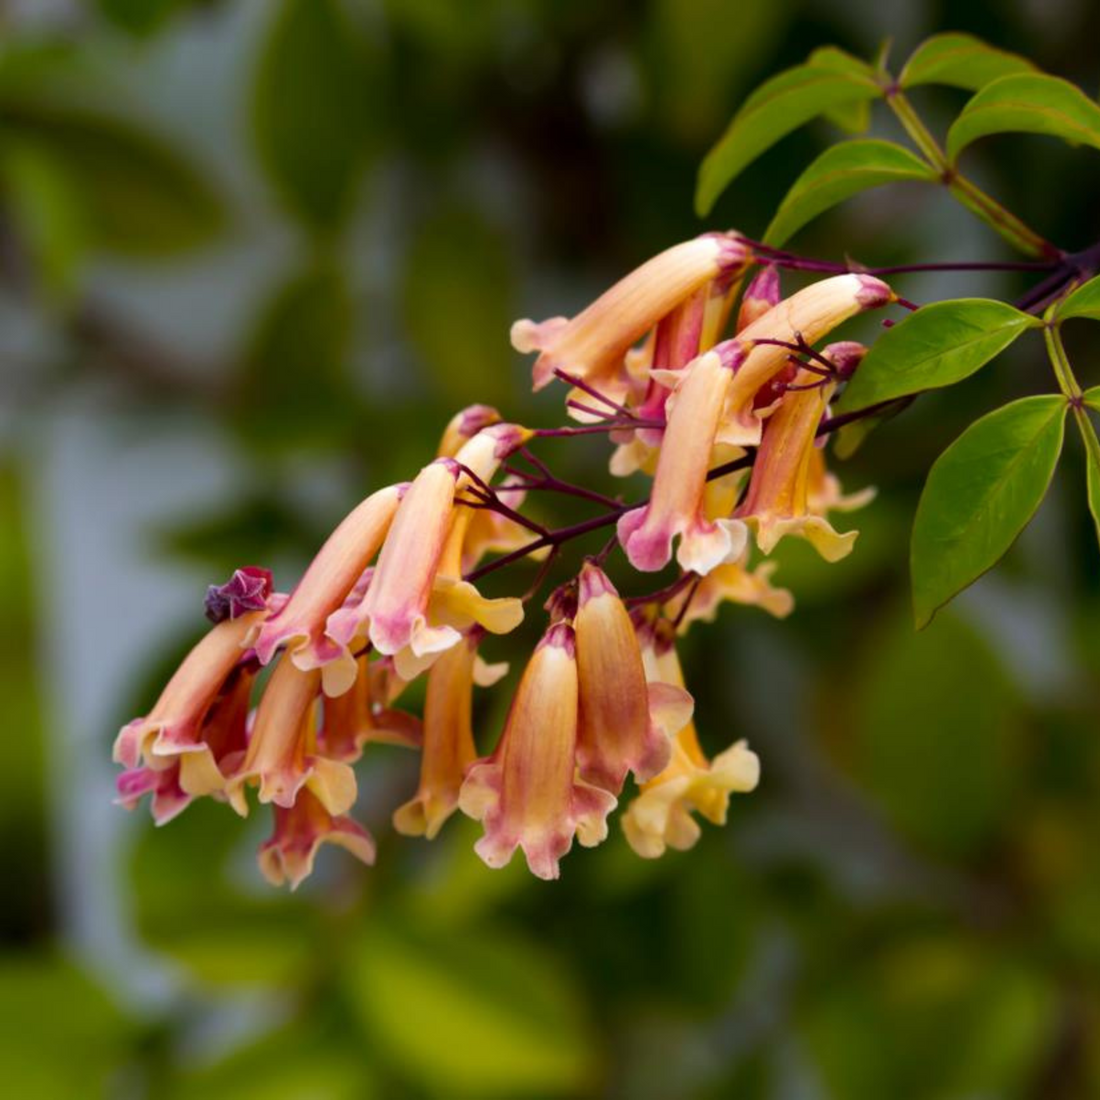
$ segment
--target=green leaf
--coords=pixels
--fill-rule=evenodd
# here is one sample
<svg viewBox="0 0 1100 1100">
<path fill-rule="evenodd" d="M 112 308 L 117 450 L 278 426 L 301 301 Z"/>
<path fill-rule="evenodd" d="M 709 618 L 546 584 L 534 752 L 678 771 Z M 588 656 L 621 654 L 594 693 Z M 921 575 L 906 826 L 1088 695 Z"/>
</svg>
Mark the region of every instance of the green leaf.
<svg viewBox="0 0 1100 1100">
<path fill-rule="evenodd" d="M 939 608 L 992 567 L 1006 552 L 1037 509 L 1048 487 L 1062 447 L 1067 401 L 1060 395 L 1042 395 L 1017 400 L 977 420 L 941 455 L 932 468 L 918 504 L 911 541 L 911 563 L 914 611 L 918 627 L 925 627 Z"/>
<path fill-rule="evenodd" d="M 861 363 L 836 408 L 839 413 L 867 407 L 892 398 L 949 385 L 970 376 L 1006 348 L 1026 329 L 1041 326 L 1041 321 L 1000 301 L 984 299 L 958 299 L 935 303 L 921 308 L 881 335 Z"/>
<path fill-rule="evenodd" d="M 696 194 L 696 209 L 701 216 L 707 214 L 720 194 L 744 168 L 783 137 L 815 118 L 831 110 L 878 97 L 882 89 L 855 65 L 843 70 L 836 55 L 828 54 L 822 59 L 793 68 L 768 80 L 746 100 L 721 138 L 704 160 L 700 170 Z"/>
<path fill-rule="evenodd" d="M 138 258 L 179 252 L 206 242 L 222 227 L 224 216 L 221 202 L 202 177 L 173 150 L 148 134 L 116 119 L 52 106 L 22 104 L 0 109 L 0 121 L 25 149 L 37 149 L 63 172 L 80 199 L 91 246 Z"/>
<path fill-rule="evenodd" d="M 414 928 L 409 920 L 389 925 L 375 918 L 367 929 L 347 969 L 348 995 L 368 1033 L 402 1071 L 436 1096 L 575 1095 L 592 1083 L 592 1051 L 577 993 L 560 966 L 534 945 L 484 928 L 477 934 L 444 927 L 434 931 Z"/>
<path fill-rule="evenodd" d="M 1089 389 L 1084 392 L 1083 397 L 1084 403 L 1095 410 L 1100 411 L 1100 385 Z"/>
<path fill-rule="evenodd" d="M 922 84 L 941 84 L 976 91 L 1002 76 L 1034 71 L 1033 64 L 1021 56 L 998 49 L 971 35 L 960 33 L 950 32 L 931 37 L 919 46 L 906 62 L 899 78 L 899 84 L 903 89 Z"/>
<path fill-rule="evenodd" d="M 781 246 L 805 224 L 829 208 L 862 191 L 887 183 L 903 180 L 936 181 L 936 171 L 905 148 L 887 141 L 868 139 L 841 143 L 826 150 L 810 164 L 795 182 L 783 200 L 764 237 L 766 243 Z"/>
<path fill-rule="evenodd" d="M 1057 320 L 1061 321 L 1072 318 L 1086 318 L 1094 320 L 1100 320 L 1100 277 L 1096 277 L 1074 290 L 1062 303 L 1056 312 Z"/>
<path fill-rule="evenodd" d="M 331 232 L 338 227 L 349 210 L 355 187 L 371 144 L 367 65 L 336 0 L 284 0 L 267 36 L 254 88 L 252 110 L 256 144 L 262 164 L 289 210 L 304 223 L 318 232 Z"/>
<path fill-rule="evenodd" d="M 1074 85 L 1062 79 L 1042 74 L 1019 74 L 998 78 L 973 96 L 948 131 L 946 149 L 949 160 L 954 164 L 962 150 L 981 137 L 1008 132 L 1041 134 L 1061 138 L 1073 145 L 1088 144 L 1100 150 L 1100 107 Z"/>
</svg>

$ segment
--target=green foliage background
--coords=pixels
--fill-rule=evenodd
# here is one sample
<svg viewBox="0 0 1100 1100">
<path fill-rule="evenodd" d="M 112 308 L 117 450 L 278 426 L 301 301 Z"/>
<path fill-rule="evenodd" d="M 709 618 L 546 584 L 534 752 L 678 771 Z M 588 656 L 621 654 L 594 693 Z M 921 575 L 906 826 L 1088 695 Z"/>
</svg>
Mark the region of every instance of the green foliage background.
<svg viewBox="0 0 1100 1100">
<path fill-rule="evenodd" d="M 12 1096 L 300 1099 L 360 1097 L 1051 1098 L 1100 1095 L 1100 574 L 1095 532 L 1077 493 L 1055 491 L 1001 567 L 915 635 L 908 608 L 907 545 L 918 493 L 931 462 L 973 419 L 1009 400 L 1051 388 L 1038 345 L 1022 341 L 977 378 L 923 398 L 838 468 L 847 486 L 880 485 L 855 554 L 835 567 L 785 547 L 778 579 L 796 591 L 798 610 L 785 624 L 736 608 L 689 638 L 684 658 L 709 749 L 745 735 L 763 759 L 764 783 L 690 853 L 643 864 L 616 834 L 601 850 L 572 854 L 557 885 L 532 881 L 519 865 L 489 873 L 472 854 L 473 826 L 454 820 L 435 844 L 393 839 L 384 823 L 415 780 L 410 758 L 381 747 L 364 760 L 360 812 L 380 837 L 379 866 L 368 871 L 331 852 L 294 897 L 263 887 L 251 855 L 266 826 L 199 804 L 162 830 L 111 808 L 110 738 L 123 720 L 146 709 L 166 671 L 200 632 L 203 585 L 240 563 L 269 563 L 285 588 L 338 517 L 368 489 L 419 468 L 455 407 L 482 400 L 543 424 L 559 414 L 552 398 L 536 399 L 505 335 L 515 316 L 567 312 L 652 252 L 700 230 L 692 204 L 696 168 L 745 94 L 764 78 L 830 42 L 868 56 L 891 34 L 901 55 L 936 29 L 971 30 L 1096 93 L 1100 14 L 1091 5 L 803 3 L 792 0 L 667 0 L 599 5 L 545 0 L 101 0 L 13 7 L 0 26 L 0 792 L 6 873 L 0 987 L 0 1073 Z M 1005 256 L 1004 245 L 938 192 L 907 183 L 855 199 L 799 231 L 788 248 L 879 264 Z M 1031 137 L 988 140 L 964 155 L 979 181 L 1051 239 L 1077 249 L 1098 237 L 1096 152 Z M 791 183 L 837 131 L 821 121 L 776 145 L 724 192 L 709 223 L 763 235 Z M 1022 293 L 1022 276 L 949 276 L 898 282 L 915 300 Z M 1084 382 L 1097 385 L 1095 324 L 1065 330 Z M 940 88 L 920 93 L 930 118 L 946 126 L 966 94 Z M 563 448 L 560 461 L 586 479 L 604 454 L 597 444 Z M 1067 438 L 1068 479 L 1086 480 L 1081 447 Z M 489 738 L 502 718 L 498 698 L 478 717 Z"/>
</svg>

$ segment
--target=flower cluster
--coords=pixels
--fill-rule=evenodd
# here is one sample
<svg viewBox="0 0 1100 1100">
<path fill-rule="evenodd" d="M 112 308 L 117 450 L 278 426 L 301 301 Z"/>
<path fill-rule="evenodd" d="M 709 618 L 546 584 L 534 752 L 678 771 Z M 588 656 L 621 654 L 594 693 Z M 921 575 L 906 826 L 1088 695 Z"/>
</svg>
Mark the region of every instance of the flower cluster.
<svg viewBox="0 0 1100 1100">
<path fill-rule="evenodd" d="M 436 457 L 409 482 L 380 488 L 356 507 L 331 534 L 289 596 L 276 591 L 267 571 L 247 566 L 207 593 L 206 610 L 215 625 L 188 655 L 149 713 L 123 727 L 115 744 L 120 802 L 130 808 L 149 793 L 156 822 L 166 823 L 197 797 L 208 796 L 247 816 L 253 799 L 274 809 L 274 832 L 260 850 L 260 867 L 271 883 L 296 885 L 310 872 L 319 844 L 332 841 L 371 864 L 374 840 L 350 815 L 358 796 L 353 765 L 373 741 L 420 751 L 420 783 L 393 812 L 394 829 L 431 840 L 457 810 L 483 824 L 477 853 L 491 868 L 505 865 L 519 847 L 534 875 L 554 879 L 575 838 L 590 847 L 608 836 L 607 818 L 627 792 L 622 831 L 643 858 L 691 846 L 700 834 L 696 816 L 721 824 L 732 792 L 752 791 L 759 779 L 759 760 L 740 739 L 710 760 L 701 747 L 676 650 L 676 638 L 727 601 L 755 605 L 780 618 L 792 611 L 792 594 L 771 584 L 772 562 L 754 563 L 786 536 L 803 537 L 829 562 L 850 552 L 856 533 L 837 533 L 827 513 L 859 506 L 869 495 L 843 496 L 823 457 L 832 392 L 857 368 L 864 348 L 848 341 L 813 347 L 849 317 L 896 300 L 882 281 L 856 272 L 823 279 L 783 299 L 778 274 L 736 233 L 712 233 L 669 249 L 634 271 L 577 316 L 513 325 L 512 344 L 533 353 L 536 390 L 560 379 L 570 387 L 565 407 L 577 426 L 538 430 L 504 422 L 495 410 L 478 404 L 459 413 L 446 428 Z M 485 639 L 514 632 L 567 542 L 603 527 L 612 539 L 559 584 L 546 602 L 549 621 L 518 679 L 503 730 L 489 755 L 481 755 L 474 720 L 474 688 L 494 685 L 509 669 L 479 656 Z M 609 472 L 620 477 L 641 471 L 652 479 L 648 498 L 634 505 L 561 480 L 527 446 L 537 439 L 600 433 L 614 443 Z M 588 521 L 551 531 L 522 512 L 533 490 L 552 490 L 588 500 L 604 510 Z M 676 562 L 676 578 L 656 593 L 623 599 L 605 570 L 618 550 L 637 573 L 656 573 Z M 487 573 L 525 559 L 542 559 L 536 583 L 521 597 L 490 598 L 475 585 Z M 410 682 L 425 680 L 422 716 L 397 707 Z"/>
</svg>

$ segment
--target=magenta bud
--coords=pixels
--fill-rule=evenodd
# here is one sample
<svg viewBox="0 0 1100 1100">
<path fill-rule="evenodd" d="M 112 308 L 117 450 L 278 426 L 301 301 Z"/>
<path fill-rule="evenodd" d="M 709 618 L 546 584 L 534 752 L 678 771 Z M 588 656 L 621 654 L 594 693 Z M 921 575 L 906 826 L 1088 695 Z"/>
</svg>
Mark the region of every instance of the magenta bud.
<svg viewBox="0 0 1100 1100">
<path fill-rule="evenodd" d="M 721 366 L 732 371 L 736 371 L 745 359 L 747 351 L 743 343 L 736 338 L 732 338 L 715 345 L 712 351 L 718 354 Z"/>
<path fill-rule="evenodd" d="M 879 308 L 895 300 L 895 294 L 886 283 L 876 277 L 860 273 L 857 277 L 860 283 L 860 289 L 856 295 L 857 302 L 866 309 Z"/>
<path fill-rule="evenodd" d="M 838 341 L 828 345 L 822 350 L 823 357 L 833 364 L 838 377 L 843 380 L 847 380 L 852 376 L 867 352 L 866 346 L 856 341 Z"/>
<path fill-rule="evenodd" d="M 579 606 L 583 607 L 588 602 L 600 596 L 608 594 L 617 597 L 618 593 L 611 581 L 600 567 L 594 561 L 588 560 L 583 566 L 578 578 Z"/>
<path fill-rule="evenodd" d="M 781 289 L 779 269 L 773 263 L 762 268 L 749 284 L 745 291 L 744 298 L 755 302 L 766 303 L 769 307 L 777 304 L 781 299 Z"/>
<path fill-rule="evenodd" d="M 575 634 L 572 626 L 564 622 L 559 622 L 550 626 L 539 643 L 537 648 L 550 647 L 562 648 L 570 658 L 575 656 Z"/>
<path fill-rule="evenodd" d="M 235 619 L 246 613 L 265 608 L 273 587 L 273 577 L 269 570 L 253 566 L 247 566 L 235 570 L 229 581 L 222 585 L 209 585 L 204 601 L 205 616 L 215 624 L 230 619 Z"/>
</svg>

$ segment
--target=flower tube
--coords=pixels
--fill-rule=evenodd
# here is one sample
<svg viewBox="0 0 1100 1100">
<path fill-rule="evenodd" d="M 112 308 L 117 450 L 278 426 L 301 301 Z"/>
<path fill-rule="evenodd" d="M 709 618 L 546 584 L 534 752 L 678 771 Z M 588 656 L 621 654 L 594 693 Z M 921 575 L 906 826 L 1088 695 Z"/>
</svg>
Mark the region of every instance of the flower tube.
<svg viewBox="0 0 1100 1100">
<path fill-rule="evenodd" d="M 512 345 L 521 353 L 540 352 L 533 369 L 534 389 L 541 389 L 552 380 L 555 370 L 562 370 L 602 389 L 607 383 L 614 392 L 607 396 L 620 395 L 628 380 L 623 375 L 623 358 L 630 348 L 665 316 L 700 287 L 721 274 L 745 266 L 751 254 L 734 234 L 706 234 L 668 249 L 633 271 L 572 319 L 557 317 L 537 324 L 529 320 L 516 321 L 511 330 Z"/>
<path fill-rule="evenodd" d="M 766 339 L 795 343 L 800 339 L 812 345 L 834 328 L 862 311 L 882 307 L 895 299 L 893 292 L 880 279 L 864 274 L 845 274 L 817 281 L 771 308 L 738 333 L 738 339 L 749 349 L 730 387 L 718 439 L 722 442 L 743 446 L 757 445 L 761 441 L 763 419 L 771 407 L 754 408 L 754 400 L 758 392 L 777 374 L 786 368 L 791 351 L 787 347 L 753 342 Z"/>
<path fill-rule="evenodd" d="M 354 668 L 339 660 L 343 651 L 324 636 L 328 616 L 342 605 L 381 546 L 407 486 L 396 485 L 379 490 L 367 498 L 341 522 L 319 551 L 282 610 L 257 629 L 251 641 L 262 664 L 268 664 L 282 645 L 296 666 L 305 671 L 321 667 L 326 693 L 341 695 L 349 687 Z"/>
<path fill-rule="evenodd" d="M 578 682 L 573 628 L 564 623 L 555 623 L 543 636 L 522 676 L 500 742 L 491 756 L 471 764 L 459 794 L 459 806 L 465 814 L 484 823 L 484 834 L 474 848 L 487 865 L 496 869 L 508 863 L 517 847 L 522 848 L 531 871 L 543 880 L 559 877 L 559 861 L 570 849 L 575 835 L 583 846 L 594 846 L 607 837 L 606 817 L 618 804 L 611 794 L 576 778 Z"/>
<path fill-rule="evenodd" d="M 456 808 L 466 769 L 477 757 L 472 728 L 473 685 L 489 686 L 506 673 L 507 664 L 489 666 L 480 661 L 476 651 L 484 632 L 476 627 L 434 664 L 428 674 L 424 719 L 424 738 L 419 786 L 415 796 L 396 810 L 393 816 L 394 827 L 399 833 L 433 839 Z"/>
<path fill-rule="evenodd" d="M 828 504 L 830 491 L 835 492 L 841 504 L 848 503 L 839 497 L 839 484 L 825 482 L 823 460 L 817 442 L 817 432 L 836 384 L 808 370 L 800 370 L 794 385 L 808 388 L 788 391 L 766 424 L 762 442 L 758 450 L 746 496 L 736 512 L 755 532 L 757 547 L 765 554 L 770 553 L 785 535 L 795 535 L 806 539 L 825 560 L 835 562 L 850 553 L 859 532 L 837 533 L 822 513 L 811 506 L 810 490 L 813 483 L 817 505 Z M 831 358 L 827 347 L 823 357 Z"/>
<path fill-rule="evenodd" d="M 267 611 L 253 611 L 232 619 L 228 618 L 213 627 L 185 658 L 148 715 L 133 720 L 121 729 L 115 741 L 113 758 L 128 769 L 137 768 L 143 759 L 151 766 L 157 767 L 158 761 L 152 758 L 150 750 L 155 741 L 158 755 L 165 756 L 181 751 L 191 751 L 201 743 L 200 735 L 206 715 L 232 672 L 247 655 L 242 650 L 243 641 L 264 619 Z"/>
<path fill-rule="evenodd" d="M 357 789 L 354 773 L 348 765 L 318 754 L 316 735 L 316 712 L 321 689 L 321 677 L 318 671 L 303 672 L 290 661 L 280 661 L 267 684 L 258 708 L 246 751 L 240 765 L 226 785 L 226 796 L 235 810 L 244 817 L 248 811 L 244 791 L 245 785 L 257 785 L 259 801 L 289 808 L 293 807 L 303 788 L 308 788 L 332 815 L 344 814 L 354 803 Z"/>
<path fill-rule="evenodd" d="M 649 503 L 624 515 L 618 522 L 618 537 L 633 567 L 647 573 L 662 569 L 671 559 L 673 536 L 681 537 L 676 559 L 684 569 L 704 575 L 721 563 L 741 556 L 747 537 L 744 525 L 738 519 L 708 519 L 705 510 L 705 491 L 707 474 L 716 434 L 734 371 L 741 360 L 742 350 L 738 340 L 731 340 L 698 357 L 686 371 L 675 392 L 675 399 L 661 448 Z"/>
<path fill-rule="evenodd" d="M 581 778 L 617 795 L 629 771 L 639 783 L 653 777 L 668 765 L 671 736 L 689 721 L 693 706 L 691 696 L 680 687 L 659 683 L 647 683 L 641 651 L 630 615 L 606 574 L 592 562 L 585 562 L 578 580 L 578 607 L 575 624 L 580 701 L 577 759 Z"/>
</svg>

